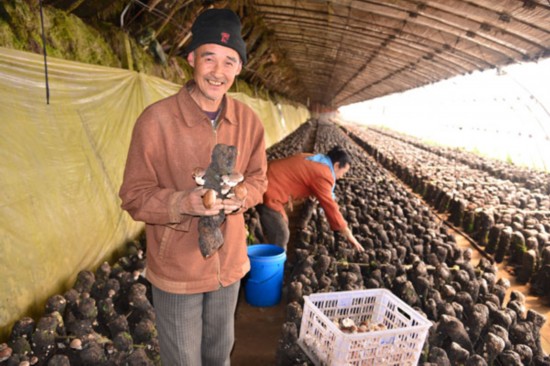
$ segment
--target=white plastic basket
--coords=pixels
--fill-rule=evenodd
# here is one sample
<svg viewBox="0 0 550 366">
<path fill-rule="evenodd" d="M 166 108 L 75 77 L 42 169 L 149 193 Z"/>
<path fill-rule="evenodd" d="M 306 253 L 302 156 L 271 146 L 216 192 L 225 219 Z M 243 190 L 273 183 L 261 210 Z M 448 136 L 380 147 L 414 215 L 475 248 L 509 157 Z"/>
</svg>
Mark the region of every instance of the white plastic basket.
<svg viewBox="0 0 550 366">
<path fill-rule="evenodd" d="M 319 293 L 304 297 L 304 307 L 298 344 L 315 365 L 345 366 L 350 365 L 358 366 L 417 365 L 427 334 L 432 323 L 386 289 L 365 290 Z M 387 329 L 383 330 L 349 334 L 342 332 L 335 322 L 346 317 L 350 318 L 357 324 L 366 321 L 375 324 L 383 324 Z"/>
</svg>

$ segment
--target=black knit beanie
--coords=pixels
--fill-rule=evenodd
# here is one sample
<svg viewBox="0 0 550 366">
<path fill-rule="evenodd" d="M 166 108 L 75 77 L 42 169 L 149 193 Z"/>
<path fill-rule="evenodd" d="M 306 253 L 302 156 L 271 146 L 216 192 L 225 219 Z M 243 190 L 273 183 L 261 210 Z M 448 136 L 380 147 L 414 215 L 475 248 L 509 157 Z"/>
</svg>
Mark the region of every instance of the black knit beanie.
<svg viewBox="0 0 550 366">
<path fill-rule="evenodd" d="M 192 26 L 192 40 L 187 49 L 188 54 L 203 44 L 213 43 L 234 49 L 240 56 L 243 64 L 247 62 L 246 51 L 246 45 L 241 35 L 241 23 L 239 17 L 232 11 L 228 9 L 221 9 L 213 8 L 203 12 L 197 17 Z"/>
</svg>

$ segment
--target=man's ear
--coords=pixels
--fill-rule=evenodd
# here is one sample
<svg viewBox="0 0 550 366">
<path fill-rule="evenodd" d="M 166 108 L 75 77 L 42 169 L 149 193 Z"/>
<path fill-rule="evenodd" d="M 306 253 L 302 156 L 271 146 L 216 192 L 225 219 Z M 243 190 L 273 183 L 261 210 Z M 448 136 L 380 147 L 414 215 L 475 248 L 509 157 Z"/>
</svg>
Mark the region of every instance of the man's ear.
<svg viewBox="0 0 550 366">
<path fill-rule="evenodd" d="M 190 65 L 190 66 L 194 67 L 195 65 L 194 66 L 195 57 L 195 53 L 196 52 L 192 51 L 187 55 L 187 60 Z"/>
</svg>

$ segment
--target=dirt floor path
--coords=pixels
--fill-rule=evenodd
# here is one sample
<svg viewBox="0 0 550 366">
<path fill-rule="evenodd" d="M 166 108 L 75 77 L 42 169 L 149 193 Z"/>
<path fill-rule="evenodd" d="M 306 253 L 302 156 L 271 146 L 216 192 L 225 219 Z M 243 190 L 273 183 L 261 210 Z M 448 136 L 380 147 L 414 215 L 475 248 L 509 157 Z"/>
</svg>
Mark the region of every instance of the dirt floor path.
<svg viewBox="0 0 550 366">
<path fill-rule="evenodd" d="M 236 314 L 236 323 L 235 327 L 236 337 L 235 347 L 231 356 L 231 364 L 234 366 L 271 366 L 276 365 L 276 352 L 281 334 L 282 326 L 285 320 L 286 298 L 284 293 L 281 301 L 277 306 L 269 307 L 255 307 L 248 304 L 245 300 L 244 291 L 244 287 L 241 285 L 241 292 Z"/>
</svg>

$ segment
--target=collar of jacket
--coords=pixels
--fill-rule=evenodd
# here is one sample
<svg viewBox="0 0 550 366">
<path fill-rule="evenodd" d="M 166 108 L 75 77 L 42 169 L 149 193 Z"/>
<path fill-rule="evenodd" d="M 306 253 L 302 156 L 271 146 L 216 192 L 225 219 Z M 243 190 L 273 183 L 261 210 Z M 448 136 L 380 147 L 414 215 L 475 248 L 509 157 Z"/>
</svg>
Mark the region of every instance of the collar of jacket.
<svg viewBox="0 0 550 366">
<path fill-rule="evenodd" d="M 336 183 L 336 177 L 334 169 L 334 166 L 329 156 L 328 156 L 324 154 L 315 154 L 317 155 L 312 155 L 308 157 L 306 157 L 306 160 L 312 161 L 318 163 L 328 166 L 330 168 L 332 175 L 334 179 L 334 183 L 332 187 L 332 195 L 334 199 L 336 197 L 334 191 L 335 191 Z"/>
<path fill-rule="evenodd" d="M 184 122 L 188 127 L 192 127 L 198 124 L 206 122 L 211 123 L 208 117 L 195 102 L 188 91 L 188 87 L 195 84 L 194 80 L 190 80 L 181 88 L 177 95 L 177 100 L 181 115 Z M 225 120 L 232 124 L 236 125 L 238 123 L 235 111 L 234 99 L 230 98 L 229 99 L 226 93 L 223 98 L 222 104 L 226 104 L 219 119 L 219 123 Z"/>
</svg>

